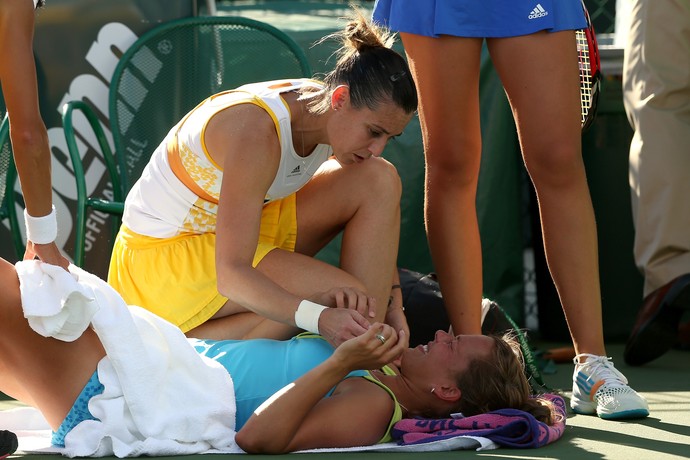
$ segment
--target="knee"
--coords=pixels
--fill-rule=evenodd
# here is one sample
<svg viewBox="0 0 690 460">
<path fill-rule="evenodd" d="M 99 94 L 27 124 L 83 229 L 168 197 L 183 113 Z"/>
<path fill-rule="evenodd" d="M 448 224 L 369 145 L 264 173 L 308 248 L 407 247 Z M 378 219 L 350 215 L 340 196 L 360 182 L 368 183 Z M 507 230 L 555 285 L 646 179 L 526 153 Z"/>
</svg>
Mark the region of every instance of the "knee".
<svg viewBox="0 0 690 460">
<path fill-rule="evenodd" d="M 440 189 L 446 189 L 450 187 L 471 187 L 475 188 L 478 180 L 481 158 L 481 143 L 466 141 L 455 144 L 429 144 L 425 152 L 427 182 Z"/>
<path fill-rule="evenodd" d="M 378 199 L 384 199 L 391 200 L 397 204 L 399 204 L 402 194 L 402 182 L 396 167 L 388 161 L 382 158 L 372 158 L 361 165 L 366 165 L 359 180 L 365 185 L 364 189 L 369 196 L 374 196 Z"/>
<path fill-rule="evenodd" d="M 574 146 L 562 144 L 545 150 L 539 154 L 533 155 L 525 155 L 525 164 L 531 178 L 534 183 L 535 187 L 546 186 L 566 186 L 571 183 L 586 180 L 583 158 L 580 150 Z"/>
<path fill-rule="evenodd" d="M 368 291 L 367 286 L 360 280 L 355 276 L 349 273 L 350 279 L 343 282 L 342 286 L 346 286 L 357 290 L 361 292 L 367 293 L 367 295 L 372 295 Z"/>
</svg>

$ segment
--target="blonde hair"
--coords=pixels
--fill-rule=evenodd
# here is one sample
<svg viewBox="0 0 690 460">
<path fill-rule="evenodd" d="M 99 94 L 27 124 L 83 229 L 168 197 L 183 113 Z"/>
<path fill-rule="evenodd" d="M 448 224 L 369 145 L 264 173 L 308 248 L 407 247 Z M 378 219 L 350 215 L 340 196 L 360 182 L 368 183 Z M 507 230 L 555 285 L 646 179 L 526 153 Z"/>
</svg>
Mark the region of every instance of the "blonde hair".
<svg viewBox="0 0 690 460">
<path fill-rule="evenodd" d="M 341 41 L 341 47 L 336 51 L 337 61 L 334 69 L 325 75 L 323 81 L 325 86 L 323 90 L 309 93 L 307 88 L 300 98 L 309 99 L 309 110 L 320 115 L 330 109 L 330 94 L 338 85 L 348 85 L 351 103 L 356 108 L 366 107 L 374 111 L 381 103 L 392 102 L 408 113 L 415 112 L 418 104 L 415 84 L 408 66 L 404 58 L 391 48 L 394 42 L 394 36 L 391 32 L 368 21 L 360 11 L 355 8 L 355 13 L 342 31 L 324 37 L 318 43 L 331 39 L 335 39 Z"/>
</svg>

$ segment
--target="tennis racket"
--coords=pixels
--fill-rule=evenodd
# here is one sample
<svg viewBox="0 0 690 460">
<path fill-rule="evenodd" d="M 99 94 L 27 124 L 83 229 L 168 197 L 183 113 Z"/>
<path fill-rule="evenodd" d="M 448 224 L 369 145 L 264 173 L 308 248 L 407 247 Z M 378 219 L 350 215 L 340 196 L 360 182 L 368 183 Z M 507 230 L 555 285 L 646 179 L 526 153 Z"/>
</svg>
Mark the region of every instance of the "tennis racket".
<svg viewBox="0 0 690 460">
<path fill-rule="evenodd" d="M 579 66 L 580 82 L 581 114 L 582 130 L 584 131 L 590 127 L 595 117 L 596 113 L 601 81 L 601 69 L 599 52 L 595 32 L 588 12 L 583 0 L 582 5 L 587 23 L 587 28 L 576 30 L 576 36 Z"/>
</svg>

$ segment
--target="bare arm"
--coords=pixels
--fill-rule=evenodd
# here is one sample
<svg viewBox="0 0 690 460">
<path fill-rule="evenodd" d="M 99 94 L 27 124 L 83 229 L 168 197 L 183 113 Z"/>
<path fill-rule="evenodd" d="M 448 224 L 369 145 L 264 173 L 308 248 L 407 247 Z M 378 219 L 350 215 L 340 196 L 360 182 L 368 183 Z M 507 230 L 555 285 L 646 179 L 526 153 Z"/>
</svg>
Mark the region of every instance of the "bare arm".
<svg viewBox="0 0 690 460">
<path fill-rule="evenodd" d="M 34 15 L 33 4 L 25 0 L 3 0 L 0 10 L 0 47 L 3 51 L 0 55 L 0 79 L 10 121 L 10 134 L 15 160 L 28 214 L 35 217 L 41 217 L 50 214 L 52 209 L 51 159 L 47 132 L 39 110 L 36 72 L 33 53 Z M 25 259 L 37 256 L 46 262 L 67 267 L 68 262 L 61 254 L 54 242 L 46 244 L 34 244 L 30 241 L 27 245 Z"/>
<path fill-rule="evenodd" d="M 340 383 L 351 370 L 379 368 L 402 353 L 404 345 L 390 326 L 376 323 L 363 335 L 342 344 L 329 359 L 278 392 L 258 409 L 237 434 L 236 441 L 245 451 L 252 453 L 281 453 L 320 447 L 344 447 L 373 444 L 383 436 L 393 411 L 393 401 L 384 390 L 360 379 L 350 379 Z M 380 332 L 389 339 L 383 344 L 374 336 Z M 329 390 L 338 384 L 337 389 L 331 397 L 323 398 Z"/>
<path fill-rule="evenodd" d="M 245 104 L 221 112 L 210 121 L 205 133 L 205 144 L 213 159 L 224 170 L 216 227 L 216 265 L 218 281 L 218 290 L 232 302 L 269 319 L 290 325 L 295 325 L 295 312 L 304 298 L 292 293 L 252 266 L 259 236 L 264 197 L 275 176 L 280 158 L 280 148 L 275 127 L 271 118 L 264 110 L 253 105 Z M 368 326 L 367 320 L 355 309 L 328 309 L 319 318 L 319 326 L 329 331 L 328 339 L 336 345 L 346 339 L 362 334 Z M 329 307 L 342 306 L 343 298 L 336 289 L 323 292 L 312 292 L 307 299 Z M 282 270 L 290 276 L 300 276 L 290 271 L 295 267 L 286 264 Z M 361 296 L 351 295 L 355 299 Z M 333 341 L 334 336 L 341 337 Z"/>
<path fill-rule="evenodd" d="M 273 123 L 268 114 L 261 109 L 252 105 L 243 105 L 228 109 L 218 114 L 210 121 L 205 134 L 206 145 L 209 152 L 224 172 L 219 203 L 216 227 L 216 264 L 219 292 L 233 302 L 270 319 L 293 325 L 294 311 L 301 300 L 279 286 L 252 266 L 254 256 L 258 242 L 264 197 L 276 173 L 280 155 L 280 147 Z"/>
</svg>

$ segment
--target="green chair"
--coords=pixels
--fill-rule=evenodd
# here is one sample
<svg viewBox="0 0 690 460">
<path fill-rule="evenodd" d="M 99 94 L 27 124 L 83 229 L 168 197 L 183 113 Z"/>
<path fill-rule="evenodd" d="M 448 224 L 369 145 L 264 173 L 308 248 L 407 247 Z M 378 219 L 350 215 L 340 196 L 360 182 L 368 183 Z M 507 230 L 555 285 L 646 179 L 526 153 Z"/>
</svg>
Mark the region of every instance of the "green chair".
<svg viewBox="0 0 690 460">
<path fill-rule="evenodd" d="M 23 258 L 25 248 L 22 238 L 17 214 L 15 205 L 16 201 L 15 187 L 17 179 L 17 174 L 14 162 L 13 155 L 9 138 L 9 117 L 5 115 L 0 125 L 0 222 L 7 219 L 11 235 L 15 253 L 18 259 Z"/>
<path fill-rule="evenodd" d="M 311 70 L 304 51 L 288 35 L 271 25 L 249 18 L 225 16 L 183 18 L 159 25 L 143 35 L 124 53 L 114 71 L 110 85 L 108 114 L 101 114 L 101 119 L 109 118 L 113 149 L 109 145 L 105 129 L 92 107 L 82 101 L 73 101 L 63 105 L 63 125 L 68 148 L 76 177 L 78 194 L 74 264 L 83 266 L 87 211 L 91 209 L 113 214 L 113 226 L 118 227 L 123 208 L 123 199 L 142 172 L 151 154 L 168 132 L 185 114 L 208 96 L 249 82 L 285 78 L 311 77 Z M 75 110 L 83 113 L 95 135 L 107 166 L 113 190 L 111 199 L 97 196 L 88 197 L 75 128 Z"/>
</svg>

